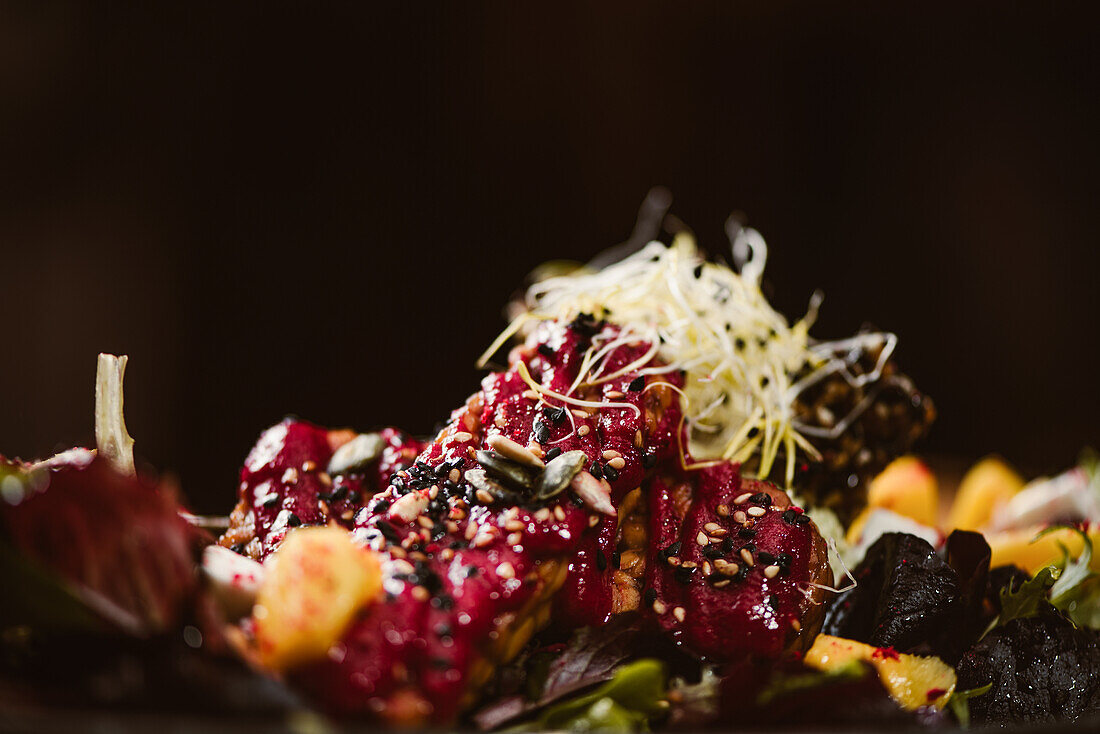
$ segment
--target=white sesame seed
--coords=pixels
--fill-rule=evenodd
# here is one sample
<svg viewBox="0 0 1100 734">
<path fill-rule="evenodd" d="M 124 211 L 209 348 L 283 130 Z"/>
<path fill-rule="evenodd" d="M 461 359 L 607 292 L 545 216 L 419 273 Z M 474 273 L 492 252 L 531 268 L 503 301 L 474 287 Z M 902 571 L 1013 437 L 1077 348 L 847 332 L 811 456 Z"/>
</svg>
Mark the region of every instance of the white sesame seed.
<svg viewBox="0 0 1100 734">
<path fill-rule="evenodd" d="M 738 510 L 733 514 L 733 518 L 736 523 L 742 524 L 746 523 L 748 518 L 745 512 Z"/>
<path fill-rule="evenodd" d="M 704 530 L 708 533 L 714 533 L 717 531 L 721 530 L 721 526 L 713 522 L 709 522 L 704 525 Z"/>
<path fill-rule="evenodd" d="M 496 569 L 497 575 L 502 578 L 509 579 L 515 578 L 516 573 L 514 567 L 511 563 L 506 561 L 498 565 Z"/>
<path fill-rule="evenodd" d="M 521 544 L 522 540 L 522 534 L 519 532 L 514 532 L 507 536 L 506 541 L 508 545 L 512 546 L 516 546 Z"/>
<path fill-rule="evenodd" d="M 415 600 L 422 602 L 426 601 L 431 597 L 429 592 L 424 586 L 415 586 L 412 590 L 412 595 Z"/>
<path fill-rule="evenodd" d="M 625 396 L 621 391 L 610 391 L 606 393 L 606 398 L 614 400 L 615 399 L 619 399 Z"/>
<path fill-rule="evenodd" d="M 472 540 L 477 533 L 478 527 L 474 522 L 468 523 L 464 534 L 467 541 Z"/>
<path fill-rule="evenodd" d="M 617 470 L 622 470 L 626 464 L 625 460 L 621 457 L 615 457 L 608 462 L 608 465 L 612 467 Z"/>
<path fill-rule="evenodd" d="M 429 499 L 434 500 L 438 497 L 439 489 L 438 485 L 432 485 L 429 490 Z M 456 469 L 451 471 L 457 471 Z"/>
<path fill-rule="evenodd" d="M 457 533 L 459 529 L 457 523 L 452 520 L 448 520 L 446 523 L 446 527 L 449 533 Z"/>
<path fill-rule="evenodd" d="M 600 521 L 600 516 L 596 515 L 590 515 L 588 523 L 590 527 L 595 527 Z"/>
<path fill-rule="evenodd" d="M 780 569 L 778 565 L 768 565 L 764 570 L 764 575 L 770 579 L 775 577 L 778 573 Z"/>
<path fill-rule="evenodd" d="M 678 622 L 684 622 L 686 615 L 686 610 L 682 607 L 675 607 L 673 610 L 673 615 Z"/>
<path fill-rule="evenodd" d="M 586 411 L 577 409 L 572 409 L 571 411 L 575 417 L 585 419 L 589 417 L 589 415 Z"/>
<path fill-rule="evenodd" d="M 393 561 L 392 565 L 394 570 L 398 573 L 403 574 L 409 574 L 414 573 L 415 569 L 413 565 L 406 560 L 402 559 L 398 559 Z"/>
<path fill-rule="evenodd" d="M 327 487 L 331 487 L 332 481 L 331 476 L 327 473 L 322 471 L 317 475 L 319 480 L 323 485 Z"/>
<path fill-rule="evenodd" d="M 549 508 L 543 507 L 537 511 L 534 515 L 534 519 L 540 522 L 544 522 L 550 518 L 551 512 Z"/>
<path fill-rule="evenodd" d="M 577 435 L 582 437 L 588 434 L 590 430 L 589 426 L 585 425 L 581 425 L 577 430 Z"/>
<path fill-rule="evenodd" d="M 602 459 L 608 460 L 620 457 L 621 455 L 620 453 L 614 450 L 606 450 L 602 452 Z"/>
<path fill-rule="evenodd" d="M 702 567 L 703 574 L 706 576 L 710 576 L 712 573 L 712 567 L 710 561 L 704 561 Z"/>
<path fill-rule="evenodd" d="M 472 542 L 471 540 L 471 547 L 476 548 L 481 548 L 491 543 L 493 539 L 491 535 L 482 533 L 476 536 Z"/>
<path fill-rule="evenodd" d="M 749 507 L 747 511 L 748 515 L 755 517 L 760 517 L 767 513 L 766 512 L 765 508 L 758 506 Z"/>
<path fill-rule="evenodd" d="M 740 554 L 745 563 L 750 567 L 754 565 L 754 561 L 752 553 L 748 549 L 742 548 Z"/>
<path fill-rule="evenodd" d="M 454 550 L 450 548 L 444 548 L 440 553 L 440 558 L 445 562 L 451 561 L 454 557 Z"/>
<path fill-rule="evenodd" d="M 473 439 L 473 435 L 471 433 L 464 431 L 460 431 L 453 434 L 453 439 L 458 442 L 463 443 L 467 442 Z"/>
<path fill-rule="evenodd" d="M 527 446 L 528 450 L 537 457 L 541 459 L 543 458 L 545 453 L 541 445 L 538 442 L 531 440 Z"/>
<path fill-rule="evenodd" d="M 798 619 L 791 619 L 790 625 L 795 632 L 799 632 L 801 629 L 801 625 Z"/>
<path fill-rule="evenodd" d="M 296 484 L 298 480 L 298 473 L 297 469 L 291 467 L 286 469 L 280 481 L 285 484 Z"/>
<path fill-rule="evenodd" d="M 504 523 L 504 528 L 509 531 L 516 531 L 521 530 L 525 527 L 525 523 L 523 521 L 516 519 L 511 519 Z"/>
<path fill-rule="evenodd" d="M 560 505 L 555 505 L 553 512 L 554 516 L 559 522 L 565 520 L 565 515 L 564 511 Z"/>
<path fill-rule="evenodd" d="M 725 579 L 715 582 L 713 585 L 714 588 L 723 588 L 731 584 L 731 579 Z"/>
<path fill-rule="evenodd" d="M 636 430 L 634 438 L 634 446 L 640 449 L 644 444 L 643 435 L 640 429 Z"/>
<path fill-rule="evenodd" d="M 460 470 L 456 468 L 451 469 L 448 475 L 448 479 L 453 483 L 457 483 L 461 480 L 462 476 Z"/>
<path fill-rule="evenodd" d="M 429 529 L 433 527 L 433 523 L 431 519 L 423 515 L 419 515 L 417 519 L 418 524 L 423 528 Z"/>
<path fill-rule="evenodd" d="M 703 546 L 708 546 L 709 540 L 705 533 L 700 531 L 697 535 L 696 541 L 698 545 Z"/>
<path fill-rule="evenodd" d="M 341 518 L 346 521 L 351 520 L 354 516 L 354 510 L 348 509 L 341 514 Z"/>
<path fill-rule="evenodd" d="M 728 506 L 724 504 L 719 504 L 716 509 L 716 512 L 719 517 L 728 517 L 730 513 Z"/>
<path fill-rule="evenodd" d="M 752 493 L 746 492 L 742 494 L 735 498 L 734 503 L 737 504 L 741 504 L 748 501 L 752 497 Z"/>
<path fill-rule="evenodd" d="M 475 496 L 480 503 L 488 505 L 493 503 L 493 497 L 487 490 L 483 489 L 479 489 L 475 491 Z"/>
<path fill-rule="evenodd" d="M 667 606 L 659 600 L 655 600 L 652 605 L 653 611 L 659 615 L 664 615 L 667 611 Z"/>
<path fill-rule="evenodd" d="M 681 562 L 680 558 L 676 556 L 671 556 L 665 561 L 671 566 L 680 566 Z"/>
</svg>

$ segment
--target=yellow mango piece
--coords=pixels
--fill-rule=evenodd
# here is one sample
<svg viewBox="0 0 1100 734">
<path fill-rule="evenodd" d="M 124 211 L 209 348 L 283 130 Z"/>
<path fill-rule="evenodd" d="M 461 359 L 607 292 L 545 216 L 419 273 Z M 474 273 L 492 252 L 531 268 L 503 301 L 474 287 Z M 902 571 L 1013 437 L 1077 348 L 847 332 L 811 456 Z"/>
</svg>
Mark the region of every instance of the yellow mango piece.
<svg viewBox="0 0 1100 734">
<path fill-rule="evenodd" d="M 893 461 L 877 476 L 871 482 L 868 495 L 868 506 L 873 507 L 881 507 L 910 518 L 924 525 L 935 527 L 939 503 L 938 484 L 935 476 L 923 462 L 914 456 L 903 456 Z"/>
<path fill-rule="evenodd" d="M 1068 528 L 1061 528 L 1034 540 L 1043 527 L 1034 527 L 1021 530 L 1012 530 L 993 533 L 985 533 L 985 537 L 991 548 L 991 567 L 1003 565 L 1016 565 L 1033 575 L 1047 565 L 1060 561 L 1063 555 L 1060 545 L 1065 547 L 1072 557 L 1079 556 L 1085 544 L 1079 534 Z M 1094 554 L 1090 565 L 1093 570 L 1100 570 L 1100 524 L 1093 524 L 1085 530 L 1094 547 Z"/>
<path fill-rule="evenodd" d="M 334 526 L 293 529 L 268 563 L 269 568 L 253 610 L 259 659 L 264 666 L 273 670 L 284 670 L 325 655 L 331 646 L 339 639 L 357 611 L 380 595 L 382 588 L 381 569 L 377 554 L 355 544 L 346 530 Z"/>
<path fill-rule="evenodd" d="M 1025 486 L 1025 481 L 1019 474 L 998 457 L 992 456 L 980 461 L 970 468 L 961 481 L 948 516 L 946 527 L 948 531 L 956 529 L 969 530 L 977 530 L 989 523 L 996 506 L 1006 503 Z"/>
<path fill-rule="evenodd" d="M 903 708 L 914 710 L 922 706 L 941 708 L 945 705 L 956 687 L 956 675 L 953 668 L 938 658 L 896 653 L 892 648 L 880 648 L 852 640 L 826 635 L 819 635 L 803 659 L 807 665 L 822 670 L 833 670 L 857 660 L 871 664 L 887 691 Z"/>
</svg>

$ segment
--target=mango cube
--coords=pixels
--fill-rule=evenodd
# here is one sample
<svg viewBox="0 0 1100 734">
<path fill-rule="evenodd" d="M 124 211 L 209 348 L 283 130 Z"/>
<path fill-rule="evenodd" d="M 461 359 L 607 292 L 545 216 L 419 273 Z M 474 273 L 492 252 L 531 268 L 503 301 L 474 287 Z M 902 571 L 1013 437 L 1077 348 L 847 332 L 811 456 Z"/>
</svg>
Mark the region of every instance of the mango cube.
<svg viewBox="0 0 1100 734">
<path fill-rule="evenodd" d="M 268 563 L 269 568 L 253 609 L 258 653 L 261 664 L 270 669 L 280 671 L 323 656 L 340 637 L 357 612 L 380 595 L 382 588 L 381 566 L 376 554 L 355 544 L 346 530 L 334 526 L 293 529 Z"/>
<path fill-rule="evenodd" d="M 923 706 L 944 707 L 956 687 L 956 675 L 953 668 L 938 658 L 901 654 L 890 648 L 880 648 L 852 640 L 826 635 L 819 635 L 804 658 L 806 665 L 825 671 L 833 670 L 855 661 L 864 661 L 872 665 L 887 691 L 905 709 L 914 710 Z"/>
<path fill-rule="evenodd" d="M 893 461 L 878 475 L 872 480 L 868 495 L 868 506 L 873 507 L 881 507 L 910 518 L 924 525 L 935 527 L 937 523 L 937 517 L 939 501 L 938 484 L 935 476 L 921 460 L 913 456 L 903 456 Z"/>
<path fill-rule="evenodd" d="M 970 468 L 960 483 L 946 523 L 947 530 L 978 530 L 986 525 L 991 520 L 994 509 L 998 506 L 1006 503 L 1025 486 L 1023 478 L 1002 460 L 997 457 L 987 457 Z"/>
</svg>

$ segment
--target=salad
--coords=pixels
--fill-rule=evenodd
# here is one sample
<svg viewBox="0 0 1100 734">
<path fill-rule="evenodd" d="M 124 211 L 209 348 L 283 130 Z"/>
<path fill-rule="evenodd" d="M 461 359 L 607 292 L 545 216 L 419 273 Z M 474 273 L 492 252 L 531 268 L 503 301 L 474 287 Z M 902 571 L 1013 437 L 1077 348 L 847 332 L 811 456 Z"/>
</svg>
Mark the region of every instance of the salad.
<svg viewBox="0 0 1100 734">
<path fill-rule="evenodd" d="M 705 258 L 688 232 L 642 231 L 642 240 L 585 265 L 550 262 L 509 306 L 510 324 L 481 357 L 486 377 L 431 437 L 389 426 L 366 432 L 290 418 L 264 430 L 243 463 L 237 487 L 225 487 L 227 517 L 199 517 L 188 511 L 179 488 L 136 465 L 123 414 L 124 357 L 100 355 L 96 389 L 96 449 L 75 448 L 42 461 L 0 460 L 0 566 L 8 593 L 0 600 L 0 705 L 13 718 L 56 707 L 255 717 L 322 727 L 352 722 L 403 728 L 463 728 L 483 731 L 753 729 L 862 726 L 961 727 L 1088 719 L 1100 709 L 1100 586 L 1092 555 L 1100 528 L 1100 475 L 1095 454 L 1060 476 L 1027 482 L 999 457 L 982 459 L 942 499 L 937 474 L 911 451 L 935 419 L 934 405 L 896 364 L 897 336 L 870 330 L 833 342 L 810 336 L 821 297 L 793 324 L 771 307 L 761 289 L 768 248 L 759 232 L 731 223 L 731 264 Z"/>
</svg>

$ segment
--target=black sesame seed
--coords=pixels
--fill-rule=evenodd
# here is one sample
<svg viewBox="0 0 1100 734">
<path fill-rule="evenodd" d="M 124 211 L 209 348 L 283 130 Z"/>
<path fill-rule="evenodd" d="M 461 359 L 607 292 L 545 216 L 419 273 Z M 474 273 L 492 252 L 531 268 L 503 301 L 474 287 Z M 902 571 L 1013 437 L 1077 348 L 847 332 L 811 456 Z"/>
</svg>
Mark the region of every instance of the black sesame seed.
<svg viewBox="0 0 1100 734">
<path fill-rule="evenodd" d="M 547 442 L 550 437 L 550 432 L 548 426 L 541 421 L 537 420 L 533 422 L 532 435 L 537 442 L 541 444 Z"/>
<path fill-rule="evenodd" d="M 736 350 L 740 351 L 744 349 L 746 345 L 745 341 L 742 337 L 737 337 L 734 341 L 734 345 Z"/>
<path fill-rule="evenodd" d="M 747 438 L 753 438 L 757 436 L 759 432 L 759 428 L 753 425 L 750 429 L 747 434 Z"/>
<path fill-rule="evenodd" d="M 376 521 L 376 527 L 381 533 L 385 539 L 392 543 L 399 543 L 401 538 L 399 534 L 391 524 L 381 518 Z"/>
<path fill-rule="evenodd" d="M 766 601 L 769 606 L 775 611 L 779 611 L 779 601 L 776 595 L 772 594 L 767 597 Z"/>
<path fill-rule="evenodd" d="M 601 571 L 606 570 L 607 566 L 607 560 L 602 550 L 597 549 L 596 554 L 596 562 L 597 568 Z"/>
<path fill-rule="evenodd" d="M 646 381 L 645 377 L 640 375 L 636 377 L 629 383 L 628 387 L 628 391 L 637 392 L 643 389 Z"/>
<path fill-rule="evenodd" d="M 618 550 L 612 553 L 611 564 L 613 569 L 618 570 L 621 568 L 621 554 Z"/>
<path fill-rule="evenodd" d="M 290 527 L 299 527 L 302 523 L 301 519 L 294 513 L 290 513 L 287 519 L 287 525 Z"/>
<path fill-rule="evenodd" d="M 545 459 L 547 462 L 551 461 L 556 458 L 562 454 L 562 448 L 554 446 L 545 454 Z"/>
<path fill-rule="evenodd" d="M 703 270 L 703 265 L 699 263 L 693 270 L 693 274 L 696 279 L 700 278 L 702 274 Z"/>
<path fill-rule="evenodd" d="M 769 553 L 761 551 L 756 556 L 757 563 L 766 566 L 774 564 L 775 559 L 773 555 Z"/>
<path fill-rule="evenodd" d="M 591 466 L 589 470 L 592 475 L 597 479 L 602 479 L 604 475 L 603 466 L 597 462 L 594 461 Z"/>
<path fill-rule="evenodd" d="M 753 494 L 749 501 L 753 502 L 765 507 L 769 507 L 772 503 L 772 499 L 770 495 L 763 492 Z"/>
<path fill-rule="evenodd" d="M 809 524 L 810 520 L 809 516 L 801 512 L 795 519 L 795 525 L 802 525 Z"/>
<path fill-rule="evenodd" d="M 718 545 L 710 544 L 702 548 L 702 554 L 707 558 L 713 560 L 721 557 L 723 554 L 722 548 Z"/>
<path fill-rule="evenodd" d="M 262 507 L 270 509 L 276 506 L 280 503 L 280 496 L 273 494 L 265 498 L 261 504 Z"/>
<path fill-rule="evenodd" d="M 619 477 L 619 471 L 609 464 L 603 465 L 603 473 L 606 478 L 610 481 L 616 481 Z"/>
<path fill-rule="evenodd" d="M 793 559 L 790 553 L 782 552 L 777 555 L 776 559 L 776 563 L 782 567 L 789 567 Z"/>
<path fill-rule="evenodd" d="M 579 496 L 574 493 L 569 496 L 570 501 L 575 507 L 580 508 L 585 506 L 585 501 Z"/>
<path fill-rule="evenodd" d="M 673 574 L 674 577 L 677 582 L 683 585 L 689 584 L 696 571 L 698 570 L 697 567 L 689 567 L 679 566 L 674 569 Z"/>
<path fill-rule="evenodd" d="M 721 554 L 729 554 L 733 549 L 734 545 L 734 541 L 732 537 L 728 536 L 721 541 L 720 547 L 719 545 Z"/>
<path fill-rule="evenodd" d="M 647 606 L 651 606 L 655 602 L 657 598 L 657 593 L 655 589 L 650 587 L 645 590 L 643 596 L 644 600 Z"/>
<path fill-rule="evenodd" d="M 476 566 L 472 565 L 465 568 L 465 574 L 466 578 L 472 578 L 478 575 L 480 569 Z"/>
<path fill-rule="evenodd" d="M 642 464 L 644 468 L 648 469 L 653 467 L 656 463 L 656 456 L 652 454 L 644 454 L 642 457 Z"/>
<path fill-rule="evenodd" d="M 794 524 L 795 520 L 799 513 L 798 513 L 791 509 L 787 509 L 782 513 L 781 517 L 783 521 L 789 524 Z"/>
<path fill-rule="evenodd" d="M 238 554 L 243 554 L 245 550 L 246 544 L 244 543 L 237 543 L 230 547 L 232 551 Z"/>
<path fill-rule="evenodd" d="M 751 553 L 756 553 L 757 549 L 754 543 L 749 543 L 745 544 L 742 548 L 742 550 L 747 550 Z"/>
<path fill-rule="evenodd" d="M 544 357 L 548 358 L 552 358 L 556 355 L 554 351 L 549 345 L 544 343 L 540 343 L 537 348 L 537 351 Z"/>
<path fill-rule="evenodd" d="M 742 538 L 754 538 L 758 532 L 754 528 L 748 527 L 742 527 L 738 532 L 738 536 Z"/>
<path fill-rule="evenodd" d="M 542 413 L 545 419 L 555 424 L 561 423 L 566 418 L 566 412 L 564 407 L 554 407 L 548 406 L 543 408 Z"/>
<path fill-rule="evenodd" d="M 665 562 L 668 558 L 679 554 L 682 547 L 682 541 L 676 541 L 658 552 L 658 556 Z"/>
</svg>

